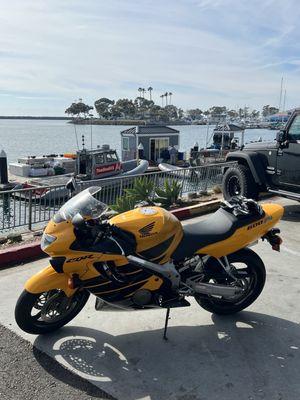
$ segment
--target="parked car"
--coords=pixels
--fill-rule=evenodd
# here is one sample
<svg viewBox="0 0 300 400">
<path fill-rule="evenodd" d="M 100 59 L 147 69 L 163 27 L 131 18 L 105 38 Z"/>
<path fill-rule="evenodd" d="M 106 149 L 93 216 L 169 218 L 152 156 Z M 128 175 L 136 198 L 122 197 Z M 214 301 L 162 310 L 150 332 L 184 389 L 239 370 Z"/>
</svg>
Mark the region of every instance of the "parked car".
<svg viewBox="0 0 300 400">
<path fill-rule="evenodd" d="M 284 128 L 276 134 L 276 140 L 269 142 L 258 142 L 246 144 L 241 150 L 229 152 L 225 161 L 236 161 L 237 165 L 225 167 L 222 183 L 224 198 L 228 200 L 234 196 L 240 195 L 250 198 L 257 199 L 260 192 L 267 191 L 285 197 L 300 201 L 300 109 L 296 109 L 291 115 Z"/>
</svg>

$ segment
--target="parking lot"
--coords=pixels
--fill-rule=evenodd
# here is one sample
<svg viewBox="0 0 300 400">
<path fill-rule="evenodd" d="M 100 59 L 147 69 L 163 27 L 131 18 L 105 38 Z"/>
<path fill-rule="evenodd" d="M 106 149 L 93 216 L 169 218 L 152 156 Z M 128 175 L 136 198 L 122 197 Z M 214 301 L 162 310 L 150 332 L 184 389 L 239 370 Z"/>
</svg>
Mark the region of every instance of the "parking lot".
<svg viewBox="0 0 300 400">
<path fill-rule="evenodd" d="M 271 202 L 279 202 L 285 206 L 285 215 L 280 224 L 283 245 L 280 253 L 273 251 L 267 243 L 259 242 L 253 249 L 262 257 L 267 269 L 267 281 L 264 291 L 257 301 L 245 311 L 230 317 L 217 317 L 203 310 L 193 301 L 191 307 L 171 310 L 171 317 L 168 334 L 169 341 L 162 340 L 165 310 L 126 312 L 95 312 L 94 307 L 94 298 L 90 298 L 88 305 L 70 324 L 54 334 L 38 337 L 21 332 L 14 321 L 14 307 L 26 279 L 47 264 L 47 258 L 0 271 L 0 343 L 1 351 L 0 374 L 0 397 L 6 399 L 68 399 L 113 398 L 120 400 L 204 400 L 208 399 L 237 400 L 299 400 L 300 396 L 300 236 L 300 204 L 289 200 L 273 198 Z"/>
</svg>

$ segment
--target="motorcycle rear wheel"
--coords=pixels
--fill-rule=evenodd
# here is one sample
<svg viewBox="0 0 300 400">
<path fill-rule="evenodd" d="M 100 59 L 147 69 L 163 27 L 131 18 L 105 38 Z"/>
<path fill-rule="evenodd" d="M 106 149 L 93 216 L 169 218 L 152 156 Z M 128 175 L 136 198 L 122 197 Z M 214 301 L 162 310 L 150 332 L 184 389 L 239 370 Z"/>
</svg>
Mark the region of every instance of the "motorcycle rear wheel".
<svg viewBox="0 0 300 400">
<path fill-rule="evenodd" d="M 85 305 L 89 297 L 89 292 L 85 291 L 77 291 L 71 298 L 67 298 L 63 291 L 59 290 L 53 290 L 46 292 L 35 294 L 30 293 L 24 289 L 17 302 L 15 309 L 15 318 L 18 325 L 25 332 L 32 334 L 44 334 L 52 332 L 60 328 L 72 320 L 82 309 Z"/>
<path fill-rule="evenodd" d="M 264 287 L 266 278 L 266 272 L 264 264 L 260 257 L 253 251 L 250 249 L 246 248 L 227 256 L 229 263 L 233 265 L 237 263 L 247 266 L 242 270 L 247 271 L 249 279 L 249 287 L 245 294 L 231 301 L 226 299 L 218 298 L 211 296 L 194 296 L 199 305 L 206 310 L 212 313 L 222 315 L 228 315 L 236 313 L 243 310 L 252 304 L 258 297 L 261 293 Z M 215 283 L 225 284 L 224 280 L 214 280 Z M 230 279 L 228 283 L 230 285 Z"/>
</svg>

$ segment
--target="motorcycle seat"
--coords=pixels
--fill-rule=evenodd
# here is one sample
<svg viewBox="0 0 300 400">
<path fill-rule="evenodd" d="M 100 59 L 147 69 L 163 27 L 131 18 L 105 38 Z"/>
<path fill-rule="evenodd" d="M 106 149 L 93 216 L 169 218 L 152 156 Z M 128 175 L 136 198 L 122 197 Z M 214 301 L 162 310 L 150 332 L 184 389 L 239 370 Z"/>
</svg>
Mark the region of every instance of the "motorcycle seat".
<svg viewBox="0 0 300 400">
<path fill-rule="evenodd" d="M 189 224 L 183 226 L 183 238 L 174 252 L 171 257 L 175 261 L 183 260 L 184 258 L 193 256 L 196 252 L 198 250 L 209 245 L 226 239 L 233 235 L 236 229 L 262 218 L 262 215 L 249 215 L 241 217 L 237 217 L 231 213 L 221 208 L 219 210 L 204 220 L 195 223 Z"/>
</svg>

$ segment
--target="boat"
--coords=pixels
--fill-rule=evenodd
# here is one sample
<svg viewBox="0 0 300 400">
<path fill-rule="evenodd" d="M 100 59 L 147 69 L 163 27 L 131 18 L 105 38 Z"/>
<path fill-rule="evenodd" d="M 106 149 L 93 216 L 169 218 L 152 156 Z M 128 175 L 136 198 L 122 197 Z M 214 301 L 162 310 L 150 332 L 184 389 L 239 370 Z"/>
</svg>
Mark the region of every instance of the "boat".
<svg viewBox="0 0 300 400">
<path fill-rule="evenodd" d="M 54 201 L 62 198 L 68 195 L 68 191 L 65 187 L 66 183 L 73 177 L 80 183 L 86 183 L 85 188 L 89 186 L 89 182 L 92 181 L 91 185 L 94 185 L 96 181 L 106 178 L 125 176 L 127 177 L 145 173 L 149 166 L 148 160 L 129 160 L 124 162 L 120 162 L 117 152 L 109 147 L 109 145 L 104 145 L 93 150 L 89 150 L 84 148 L 73 155 L 63 156 L 52 155 L 48 156 L 20 158 L 17 163 L 9 163 L 10 178 L 18 182 L 18 188 L 38 188 L 32 192 L 34 199 L 41 199 L 47 201 Z M 17 192 L 17 196 L 27 199 L 29 192 Z M 61 186 L 53 190 L 49 189 L 54 186 Z M 68 169 L 68 173 L 66 170 L 65 165 Z M 97 185 L 101 186 L 99 182 Z"/>
<path fill-rule="evenodd" d="M 244 140 L 244 127 L 231 123 L 224 123 L 216 126 L 213 131 L 213 143 L 211 147 L 209 148 L 221 150 L 230 149 L 231 149 L 233 140 L 242 147 Z M 241 143 L 237 143 L 239 142 L 239 138 L 235 137 L 236 132 L 241 132 L 242 134 L 242 138 Z"/>
<path fill-rule="evenodd" d="M 168 172 L 173 176 L 179 177 L 183 177 L 183 172 L 182 174 L 183 167 L 181 167 L 167 163 L 159 163 L 158 166 L 159 170 L 163 172 Z"/>
</svg>

